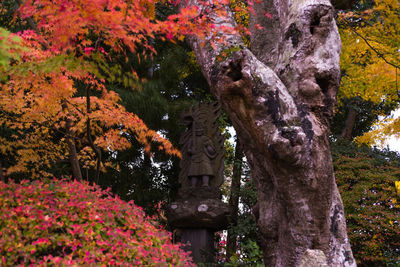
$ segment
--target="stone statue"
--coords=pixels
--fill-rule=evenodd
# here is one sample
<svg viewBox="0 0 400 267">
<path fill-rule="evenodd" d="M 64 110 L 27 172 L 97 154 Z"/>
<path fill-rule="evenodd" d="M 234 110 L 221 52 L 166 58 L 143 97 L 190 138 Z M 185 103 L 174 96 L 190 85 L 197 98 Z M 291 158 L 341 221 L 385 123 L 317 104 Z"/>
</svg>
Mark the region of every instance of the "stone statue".
<svg viewBox="0 0 400 267">
<path fill-rule="evenodd" d="M 217 119 L 221 114 L 220 106 L 215 102 L 201 103 L 185 111 L 182 115 L 181 121 L 187 128 L 186 132 L 182 135 L 180 142 L 181 146 L 182 158 L 180 165 L 181 169 L 179 181 L 183 190 L 190 188 L 203 187 L 210 187 L 219 188 L 223 181 L 224 139 L 219 130 L 217 123 Z"/>
<path fill-rule="evenodd" d="M 224 139 L 220 132 L 217 122 L 221 112 L 219 104 L 215 102 L 208 102 L 198 104 L 183 112 L 181 119 L 182 124 L 186 126 L 186 130 L 182 135 L 180 141 L 182 157 L 180 165 L 181 169 L 179 176 L 179 181 L 181 185 L 176 200 L 170 203 L 166 214 L 171 227 L 180 231 L 180 242 L 188 245 L 184 248 L 192 252 L 192 257 L 196 263 L 205 262 L 213 262 L 214 252 L 214 232 L 227 228 L 228 224 L 229 206 L 221 201 L 221 194 L 219 188 L 223 182 L 224 158 Z"/>
</svg>

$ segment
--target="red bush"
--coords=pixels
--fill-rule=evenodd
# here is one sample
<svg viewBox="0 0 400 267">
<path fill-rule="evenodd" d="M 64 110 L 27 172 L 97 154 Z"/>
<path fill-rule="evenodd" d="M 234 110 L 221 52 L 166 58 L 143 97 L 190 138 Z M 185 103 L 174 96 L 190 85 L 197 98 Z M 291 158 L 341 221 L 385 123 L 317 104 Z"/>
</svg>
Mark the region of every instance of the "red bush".
<svg viewBox="0 0 400 267">
<path fill-rule="evenodd" d="M 190 257 L 175 244 L 171 243 L 170 235 L 145 215 L 143 211 L 132 203 L 125 202 L 96 186 L 91 186 L 87 183 L 73 182 L 62 180 L 55 180 L 47 182 L 36 181 L 32 182 L 25 181 L 20 184 L 12 182 L 7 184 L 0 182 L 0 266 L 31 265 L 80 265 L 135 266 L 140 265 L 163 266 L 193 266 Z"/>
</svg>

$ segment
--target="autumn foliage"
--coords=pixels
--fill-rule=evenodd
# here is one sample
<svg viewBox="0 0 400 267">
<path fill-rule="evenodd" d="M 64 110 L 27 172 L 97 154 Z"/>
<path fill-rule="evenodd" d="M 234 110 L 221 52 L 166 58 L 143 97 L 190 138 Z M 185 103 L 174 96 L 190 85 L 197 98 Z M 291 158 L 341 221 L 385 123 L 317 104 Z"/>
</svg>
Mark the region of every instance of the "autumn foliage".
<svg viewBox="0 0 400 267">
<path fill-rule="evenodd" d="M 333 151 L 335 174 L 344 205 L 347 222 L 348 235 L 351 242 L 353 253 L 359 266 L 399 266 L 400 262 L 400 253 L 399 249 L 400 245 L 400 193 L 399 182 L 400 178 L 399 157 L 392 153 L 376 151 L 372 154 L 370 149 L 357 149 L 353 144 L 352 146 L 347 143 L 340 144 L 340 142 L 333 146 Z"/>
<path fill-rule="evenodd" d="M 25 181 L 20 184 L 11 182 L 7 184 L 0 182 L 0 266 L 35 265 L 78 266 L 87 265 L 118 266 L 192 266 L 190 256 L 178 247 L 179 245 L 171 243 L 170 234 L 163 230 L 153 221 L 147 217 L 142 210 L 131 202 L 127 203 L 112 195 L 106 190 L 102 190 L 97 186 L 92 186 L 85 182 L 58 180 L 54 179 L 46 182 L 35 181 L 31 182 Z"/>
<path fill-rule="evenodd" d="M 341 81 L 341 89 L 338 95 L 339 100 L 346 98 L 360 98 L 371 103 L 378 104 L 393 104 L 398 107 L 399 97 L 399 89 L 400 61 L 399 52 L 400 38 L 399 34 L 400 22 L 400 18 L 398 12 L 400 4 L 399 0 L 379 0 L 375 1 L 361 1 L 354 10 L 346 12 L 339 12 L 338 21 L 342 44 L 341 63 L 342 78 Z M 373 130 L 356 139 L 357 142 L 372 145 L 380 145 L 384 143 L 390 135 L 398 137 L 400 132 L 400 118 L 386 118 L 385 120 L 376 122 L 373 128 Z M 385 115 L 381 110 L 380 115 Z"/>
<path fill-rule="evenodd" d="M 152 45 L 154 38 L 167 41 L 183 40 L 184 36 L 194 34 L 201 37 L 214 28 L 208 17 L 192 6 L 161 20 L 156 18 L 155 11 L 156 5 L 167 5 L 169 1 L 137 0 L 72 0 L 40 1 L 28 0 L 23 2 L 17 11 L 15 16 L 26 22 L 27 30 L 13 34 L 1 30 L 0 47 L 0 72 L 7 75 L 1 76 L 0 105 L 0 124 L 13 131 L 11 138 L 0 138 L 0 153 L 14 156 L 16 164 L 8 168 L 7 173 L 30 171 L 33 177 L 52 176 L 48 170 L 57 162 L 65 161 L 72 157 L 84 167 L 96 166 L 102 170 L 110 164 L 101 160 L 101 153 L 125 149 L 130 146 L 126 136 L 134 136 L 149 154 L 151 143 L 170 154 L 180 156 L 179 151 L 157 133 L 147 128 L 146 124 L 134 114 L 127 112 L 121 104 L 118 94 L 108 88 L 111 84 L 133 90 L 140 89 L 138 85 L 141 80 L 133 68 L 128 72 L 121 70 L 121 58 L 128 60 L 128 55 L 136 55 L 138 59 L 150 56 L 156 52 Z"/>
</svg>

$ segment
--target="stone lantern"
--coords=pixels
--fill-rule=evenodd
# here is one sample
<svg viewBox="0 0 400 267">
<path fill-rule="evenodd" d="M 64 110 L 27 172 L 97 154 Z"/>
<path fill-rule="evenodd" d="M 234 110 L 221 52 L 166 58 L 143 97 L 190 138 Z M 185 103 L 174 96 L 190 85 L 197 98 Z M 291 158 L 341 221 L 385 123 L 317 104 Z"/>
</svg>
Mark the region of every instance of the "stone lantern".
<svg viewBox="0 0 400 267">
<path fill-rule="evenodd" d="M 185 245 L 185 249 L 191 251 L 193 259 L 196 263 L 205 262 L 209 263 L 213 261 L 215 252 L 214 241 L 214 233 L 228 227 L 229 206 L 221 201 L 220 187 L 224 179 L 223 175 L 224 167 L 224 139 L 218 127 L 217 120 L 221 113 L 219 104 L 215 102 L 206 102 L 197 105 L 184 112 L 181 117 L 181 122 L 187 127 L 186 131 L 182 134 L 180 141 L 182 156 L 181 165 L 180 163 L 181 171 L 179 177 L 180 186 L 177 199 L 169 205 L 167 212 L 167 216 L 169 223 L 179 235 L 180 242 Z"/>
</svg>

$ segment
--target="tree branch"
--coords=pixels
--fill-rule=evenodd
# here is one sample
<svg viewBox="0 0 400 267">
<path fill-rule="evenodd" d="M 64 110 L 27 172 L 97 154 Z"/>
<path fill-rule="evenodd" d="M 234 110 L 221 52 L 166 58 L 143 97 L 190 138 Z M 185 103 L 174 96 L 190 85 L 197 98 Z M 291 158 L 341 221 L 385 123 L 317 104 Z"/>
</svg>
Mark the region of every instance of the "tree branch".
<svg viewBox="0 0 400 267">
<path fill-rule="evenodd" d="M 89 86 L 87 86 L 86 91 L 87 112 L 87 120 L 86 122 L 87 126 L 86 131 L 89 144 L 95 153 L 96 155 L 97 160 L 96 167 L 95 182 L 98 183 L 99 181 L 102 154 L 101 156 L 101 150 L 95 145 L 91 136 L 91 125 L 90 116 L 89 116 L 91 112 L 90 94 L 90 90 Z"/>
<path fill-rule="evenodd" d="M 369 47 L 376 53 L 378 57 L 385 61 L 385 63 L 386 63 L 398 69 L 400 68 L 400 66 L 393 63 L 386 59 L 385 55 L 376 49 L 365 37 L 361 34 L 346 20 L 344 21 L 346 21 L 345 25 L 349 27 L 352 31 L 353 32 L 363 40 L 368 46 Z"/>
<path fill-rule="evenodd" d="M 72 125 L 72 121 L 68 118 L 66 118 L 66 131 L 65 138 L 69 149 L 71 168 L 72 168 L 73 178 L 77 179 L 78 180 L 82 180 L 82 175 L 80 167 L 79 161 L 75 144 L 71 130 Z M 67 110 L 67 104 L 64 102 L 62 102 L 62 106 L 63 110 Z"/>
</svg>

